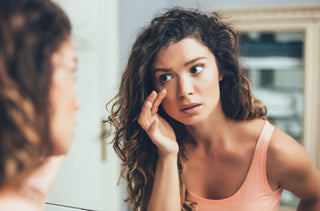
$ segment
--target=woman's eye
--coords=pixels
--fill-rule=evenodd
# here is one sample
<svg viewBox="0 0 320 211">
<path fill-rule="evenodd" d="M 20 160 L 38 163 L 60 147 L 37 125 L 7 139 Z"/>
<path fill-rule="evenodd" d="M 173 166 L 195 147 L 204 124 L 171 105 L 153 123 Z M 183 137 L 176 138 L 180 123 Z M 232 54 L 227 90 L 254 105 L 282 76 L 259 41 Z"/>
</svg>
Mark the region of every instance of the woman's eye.
<svg viewBox="0 0 320 211">
<path fill-rule="evenodd" d="M 161 74 L 159 78 L 161 82 L 166 82 L 168 81 L 173 77 L 168 74 L 163 74 L 162 76 Z"/>
<path fill-rule="evenodd" d="M 201 65 L 195 65 L 197 66 L 193 66 L 191 69 L 191 73 L 198 73 L 202 71 L 203 70 L 203 66 Z"/>
</svg>

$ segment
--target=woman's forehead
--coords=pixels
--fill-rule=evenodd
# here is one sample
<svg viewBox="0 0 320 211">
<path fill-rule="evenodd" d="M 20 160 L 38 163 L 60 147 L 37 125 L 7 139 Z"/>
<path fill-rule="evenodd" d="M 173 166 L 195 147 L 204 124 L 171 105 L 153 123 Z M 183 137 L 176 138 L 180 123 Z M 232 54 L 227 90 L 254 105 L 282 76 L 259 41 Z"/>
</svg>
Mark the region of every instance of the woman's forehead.
<svg viewBox="0 0 320 211">
<path fill-rule="evenodd" d="M 152 66 L 154 70 L 155 69 L 170 69 L 170 66 L 179 61 L 184 64 L 189 61 L 191 61 L 197 58 L 204 57 L 209 58 L 207 57 L 212 57 L 212 53 L 202 42 L 195 38 L 185 38 L 177 42 L 172 42 L 169 46 L 161 48 L 157 54 L 156 55 Z"/>
</svg>

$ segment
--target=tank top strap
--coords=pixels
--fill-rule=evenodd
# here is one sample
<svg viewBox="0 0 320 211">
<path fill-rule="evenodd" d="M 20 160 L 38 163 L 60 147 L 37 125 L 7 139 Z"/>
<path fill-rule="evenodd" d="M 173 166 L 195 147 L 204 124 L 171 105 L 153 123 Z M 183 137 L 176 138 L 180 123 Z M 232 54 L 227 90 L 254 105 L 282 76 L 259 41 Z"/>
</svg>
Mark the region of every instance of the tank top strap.
<svg viewBox="0 0 320 211">
<path fill-rule="evenodd" d="M 262 163 L 260 164 L 265 165 L 266 161 L 268 146 L 272 135 L 274 130 L 274 126 L 272 125 L 267 121 L 266 120 L 265 125 L 259 138 L 257 145 L 257 150 Z"/>
<path fill-rule="evenodd" d="M 258 139 L 256 149 L 257 150 L 259 154 L 263 155 L 267 153 L 267 151 L 268 145 L 274 130 L 274 126 L 273 126 L 267 121 L 265 121 L 265 124 L 263 129 Z"/>
<path fill-rule="evenodd" d="M 270 140 L 274 130 L 274 126 L 272 125 L 267 121 L 266 121 L 257 143 L 256 150 L 253 162 L 255 162 L 254 166 L 255 170 L 254 171 L 257 178 L 268 191 L 271 191 L 268 181 L 267 177 L 266 164 L 268 147 Z"/>
</svg>

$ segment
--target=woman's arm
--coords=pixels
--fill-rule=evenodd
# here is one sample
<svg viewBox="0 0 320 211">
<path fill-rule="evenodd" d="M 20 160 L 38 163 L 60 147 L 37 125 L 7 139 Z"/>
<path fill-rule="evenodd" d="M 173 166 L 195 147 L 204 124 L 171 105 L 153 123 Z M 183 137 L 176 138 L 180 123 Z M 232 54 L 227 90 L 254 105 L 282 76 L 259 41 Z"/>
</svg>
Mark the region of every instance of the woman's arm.
<svg viewBox="0 0 320 211">
<path fill-rule="evenodd" d="M 305 186 L 304 190 L 307 190 L 305 191 L 300 193 L 300 199 L 301 199 L 297 210 L 302 211 L 319 211 L 320 209 L 320 175 L 314 167 L 314 169 L 307 172 L 304 179 L 301 183 L 301 186 Z"/>
<path fill-rule="evenodd" d="M 159 94 L 153 91 L 146 100 L 141 111 L 138 122 L 147 133 L 152 141 L 157 146 L 158 152 L 158 157 L 154 181 L 152 192 L 148 206 L 148 211 L 180 211 L 181 209 L 179 181 L 177 158 L 179 149 L 173 129 L 167 121 L 157 114 L 158 108 L 160 104 L 166 95 L 166 90 L 162 90 Z"/>
<path fill-rule="evenodd" d="M 170 211 L 168 210 L 176 211 L 181 210 L 180 203 L 179 180 L 177 164 L 177 156 L 167 156 L 163 157 L 159 157 L 158 159 L 155 177 L 151 197 L 149 202 L 148 211 L 157 211 L 155 210 L 164 211 L 162 210 Z"/>
<path fill-rule="evenodd" d="M 271 140 L 268 151 L 267 164 L 268 173 L 269 171 L 271 178 L 275 178 L 278 181 L 280 186 L 296 195 L 300 200 L 298 210 L 305 211 L 320 211 L 320 175 L 304 148 L 289 136 L 280 130 L 276 129 Z"/>
</svg>

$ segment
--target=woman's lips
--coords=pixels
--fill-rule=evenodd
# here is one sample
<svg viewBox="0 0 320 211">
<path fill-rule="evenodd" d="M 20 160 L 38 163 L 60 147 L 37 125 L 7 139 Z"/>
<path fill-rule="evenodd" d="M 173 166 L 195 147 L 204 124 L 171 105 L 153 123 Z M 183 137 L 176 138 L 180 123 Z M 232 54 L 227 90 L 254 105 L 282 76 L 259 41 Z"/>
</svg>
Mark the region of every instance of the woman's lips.
<svg viewBox="0 0 320 211">
<path fill-rule="evenodd" d="M 186 105 L 182 106 L 183 107 L 179 110 L 186 114 L 191 115 L 197 113 L 200 108 L 201 104 L 190 104 Z"/>
</svg>

